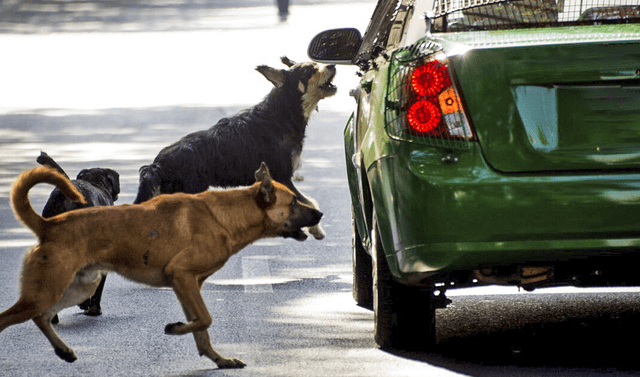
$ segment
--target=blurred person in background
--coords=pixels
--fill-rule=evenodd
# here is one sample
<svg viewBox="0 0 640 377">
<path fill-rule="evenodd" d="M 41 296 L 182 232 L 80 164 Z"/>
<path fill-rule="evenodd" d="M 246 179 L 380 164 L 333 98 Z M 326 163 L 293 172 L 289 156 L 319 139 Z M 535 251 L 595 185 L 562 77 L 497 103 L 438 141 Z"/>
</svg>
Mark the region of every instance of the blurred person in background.
<svg viewBox="0 0 640 377">
<path fill-rule="evenodd" d="M 277 0 L 278 11 L 279 13 L 279 18 L 280 22 L 286 22 L 289 13 L 288 10 L 289 4 L 289 0 Z"/>
</svg>

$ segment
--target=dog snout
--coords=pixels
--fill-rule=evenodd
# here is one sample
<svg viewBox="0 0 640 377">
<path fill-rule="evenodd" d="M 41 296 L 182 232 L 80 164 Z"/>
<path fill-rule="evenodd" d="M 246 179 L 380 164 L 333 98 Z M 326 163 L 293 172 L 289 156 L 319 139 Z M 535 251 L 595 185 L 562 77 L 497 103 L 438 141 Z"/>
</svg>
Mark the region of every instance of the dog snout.
<svg viewBox="0 0 640 377">
<path fill-rule="evenodd" d="M 337 72 L 336 66 L 333 64 L 326 66 L 325 70 L 333 79 L 333 76 L 335 76 Z"/>
<path fill-rule="evenodd" d="M 320 72 L 324 74 L 335 75 L 337 70 L 335 64 L 329 64 L 325 65 L 321 65 L 319 71 Z"/>
<path fill-rule="evenodd" d="M 314 209 L 312 213 L 310 222 L 311 222 L 310 226 L 317 225 L 320 221 L 323 215 L 323 213 L 319 211 Z"/>
</svg>

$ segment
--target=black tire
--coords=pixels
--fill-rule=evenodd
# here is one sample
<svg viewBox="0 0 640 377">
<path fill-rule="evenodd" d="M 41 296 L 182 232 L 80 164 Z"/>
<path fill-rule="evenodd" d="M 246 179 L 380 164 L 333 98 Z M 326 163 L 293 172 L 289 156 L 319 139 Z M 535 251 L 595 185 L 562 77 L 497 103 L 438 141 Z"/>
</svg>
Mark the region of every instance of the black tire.
<svg viewBox="0 0 640 377">
<path fill-rule="evenodd" d="M 372 264 L 372 257 L 366 252 L 357 228 L 352 209 L 352 257 L 353 279 L 353 286 L 352 291 L 353 297 L 357 304 L 362 307 L 371 310 L 373 309 L 373 287 Z"/>
<path fill-rule="evenodd" d="M 435 343 L 436 330 L 435 325 L 435 300 L 432 292 L 423 288 L 403 285 L 394 280 L 388 266 L 376 224 L 374 224 L 374 233 L 372 237 L 372 251 L 377 254 L 373 261 L 373 298 L 374 320 L 374 337 L 377 344 L 383 348 L 391 348 L 403 350 L 423 350 L 432 348 Z"/>
</svg>

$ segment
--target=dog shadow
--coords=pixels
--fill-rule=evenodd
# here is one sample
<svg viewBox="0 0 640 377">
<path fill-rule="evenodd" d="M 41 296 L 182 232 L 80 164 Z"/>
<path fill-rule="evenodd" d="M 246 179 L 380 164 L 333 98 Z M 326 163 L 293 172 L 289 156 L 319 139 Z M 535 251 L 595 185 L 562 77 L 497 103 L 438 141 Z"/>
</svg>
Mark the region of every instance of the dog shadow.
<svg viewBox="0 0 640 377">
<path fill-rule="evenodd" d="M 139 318 L 139 316 L 132 314 L 119 313 L 115 315 L 104 314 L 98 317 L 86 316 L 83 311 L 77 311 L 67 310 L 62 312 L 60 322 L 54 325 L 55 330 L 70 336 L 86 336 L 88 332 L 94 335 L 103 328 L 107 333 L 110 329 L 117 328 L 127 325 Z"/>
</svg>

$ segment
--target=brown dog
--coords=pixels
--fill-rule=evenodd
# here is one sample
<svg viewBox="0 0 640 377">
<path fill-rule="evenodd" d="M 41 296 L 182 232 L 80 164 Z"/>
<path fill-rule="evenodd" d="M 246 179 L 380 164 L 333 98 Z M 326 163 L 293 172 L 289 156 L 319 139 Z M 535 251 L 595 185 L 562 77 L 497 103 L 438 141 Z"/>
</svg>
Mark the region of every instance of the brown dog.
<svg viewBox="0 0 640 377">
<path fill-rule="evenodd" d="M 34 211 L 28 199 L 28 191 L 38 183 L 49 183 L 55 185 L 68 197 L 81 202 L 85 200 L 70 181 L 53 169 L 46 167 L 33 169 L 22 174 L 14 185 L 11 200 L 16 216 L 37 235 L 40 243 L 26 255 L 22 268 L 20 297 L 12 307 L 0 314 L 0 332 L 9 326 L 32 319 L 52 344 L 57 355 L 65 361 L 72 362 L 77 359 L 75 353 L 58 335 L 44 314 L 59 301 L 77 273 L 94 269 L 114 271 L 131 280 L 153 286 L 173 288 L 188 321 L 167 324 L 165 333 L 171 335 L 193 333 L 199 354 L 208 357 L 221 368 L 240 368 L 246 365 L 241 360 L 223 357 L 212 347 L 207 330 L 212 320 L 199 291 L 206 278 L 222 267 L 229 257 L 260 238 L 277 236 L 299 238 L 303 228 L 317 224 L 323 214 L 308 205 L 300 203 L 292 191 L 281 184 L 272 180 L 264 162 L 255 175 L 257 183 L 249 187 L 223 191 L 209 191 L 198 194 L 180 194 L 162 195 L 139 205 L 93 207 L 67 212 L 46 220 Z"/>
</svg>

